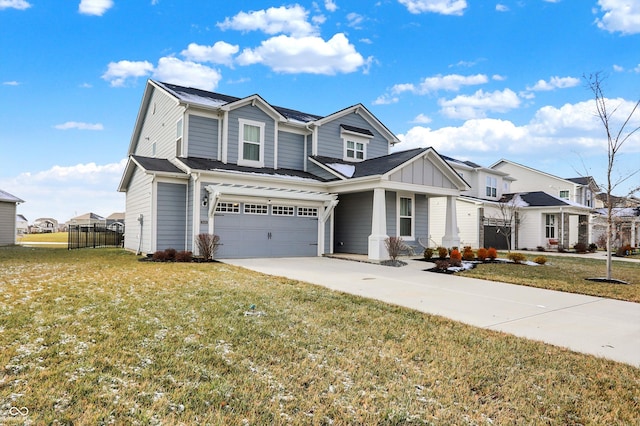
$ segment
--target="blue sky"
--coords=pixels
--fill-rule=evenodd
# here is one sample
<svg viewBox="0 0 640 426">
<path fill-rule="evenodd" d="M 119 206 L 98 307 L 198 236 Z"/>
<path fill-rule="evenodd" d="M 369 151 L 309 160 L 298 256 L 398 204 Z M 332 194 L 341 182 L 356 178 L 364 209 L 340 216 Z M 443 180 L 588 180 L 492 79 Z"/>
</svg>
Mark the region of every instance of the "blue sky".
<svg viewBox="0 0 640 426">
<path fill-rule="evenodd" d="M 640 96 L 640 0 L 617 0 L 386 0 L 375 2 L 328 0 L 288 2 L 266 1 L 243 2 L 146 0 L 78 0 L 72 1 L 0 0 L 0 147 L 0 188 L 26 201 L 17 209 L 31 221 L 39 217 L 53 217 L 62 222 L 89 211 L 105 216 L 124 209 L 124 195 L 116 192 L 146 80 L 151 78 L 241 97 L 257 93 L 270 103 L 322 116 L 358 103 L 363 104 L 404 141 L 394 149 L 433 146 L 439 153 L 489 166 L 503 157 L 565 178 L 589 174 L 602 182 L 606 171 L 606 139 L 583 75 L 599 71 L 607 76 L 604 86 L 611 108 L 618 107 L 617 117 L 623 119 Z M 619 157 L 616 176 L 624 176 L 640 169 L 640 138 L 630 139 Z M 640 184 L 640 174 L 619 185 L 615 192 L 621 195 Z M 632 124 L 640 125 L 640 111 Z"/>
</svg>

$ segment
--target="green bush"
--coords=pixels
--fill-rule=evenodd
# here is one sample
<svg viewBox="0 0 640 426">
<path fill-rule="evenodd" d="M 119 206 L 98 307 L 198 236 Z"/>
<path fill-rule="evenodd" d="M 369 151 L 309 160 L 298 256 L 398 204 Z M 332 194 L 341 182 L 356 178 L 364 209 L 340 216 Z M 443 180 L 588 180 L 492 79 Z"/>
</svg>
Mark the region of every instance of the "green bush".
<svg viewBox="0 0 640 426">
<path fill-rule="evenodd" d="M 507 257 L 510 260 L 517 264 L 519 264 L 526 260 L 526 256 L 524 254 L 516 252 L 512 252 L 514 253 L 509 253 Z"/>
</svg>

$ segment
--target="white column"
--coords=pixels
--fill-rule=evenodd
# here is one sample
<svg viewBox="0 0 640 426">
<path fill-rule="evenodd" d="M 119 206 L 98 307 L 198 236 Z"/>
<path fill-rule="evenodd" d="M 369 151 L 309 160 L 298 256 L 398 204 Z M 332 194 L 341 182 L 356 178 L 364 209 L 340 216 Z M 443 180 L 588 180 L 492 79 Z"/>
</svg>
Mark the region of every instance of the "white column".
<svg viewBox="0 0 640 426">
<path fill-rule="evenodd" d="M 388 258 L 388 254 L 385 245 L 385 241 L 388 237 L 386 234 L 386 215 L 385 192 L 384 188 L 375 188 L 373 197 L 372 220 L 372 227 L 371 234 L 368 239 L 368 258 L 374 260 L 383 260 Z"/>
<path fill-rule="evenodd" d="M 632 219 L 631 224 L 631 239 L 630 243 L 632 247 L 637 247 L 636 236 L 636 231 L 637 223 L 636 221 Z"/>
<path fill-rule="evenodd" d="M 446 213 L 445 234 L 442 240 L 442 245 L 447 248 L 456 247 L 460 247 L 460 240 L 458 232 L 457 220 L 456 203 L 456 196 L 447 196 Z"/>
</svg>

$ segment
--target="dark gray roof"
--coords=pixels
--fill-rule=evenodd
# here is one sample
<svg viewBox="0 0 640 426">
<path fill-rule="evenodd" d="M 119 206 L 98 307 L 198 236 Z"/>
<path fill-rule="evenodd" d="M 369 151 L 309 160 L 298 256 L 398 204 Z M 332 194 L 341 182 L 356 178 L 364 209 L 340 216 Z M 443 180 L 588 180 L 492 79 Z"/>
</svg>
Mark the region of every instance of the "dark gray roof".
<svg viewBox="0 0 640 426">
<path fill-rule="evenodd" d="M 241 100 L 241 98 L 189 87 L 185 87 L 173 84 L 161 82 L 155 82 L 171 92 L 175 96 L 184 101 L 218 107 Z M 280 107 L 268 104 L 283 116 L 290 120 L 305 122 L 310 122 L 322 118 L 322 116 L 306 113 L 292 109 Z"/>
<path fill-rule="evenodd" d="M 215 170 L 232 171 L 245 173 L 262 174 L 271 175 L 275 177 L 308 179 L 325 182 L 326 180 L 307 172 L 296 170 L 280 168 L 281 169 L 263 168 L 259 168 L 240 166 L 234 164 L 224 163 L 220 161 L 202 158 L 192 157 L 177 159 L 192 170 L 196 170 L 211 171 Z"/>
<path fill-rule="evenodd" d="M 132 156 L 135 161 L 142 167 L 147 171 L 163 172 L 172 173 L 185 173 L 167 159 L 145 157 L 141 156 Z"/>
<path fill-rule="evenodd" d="M 390 171 L 417 156 L 425 152 L 428 148 L 416 148 L 410 150 L 402 151 L 380 157 L 378 157 L 360 162 L 350 162 L 335 158 L 322 156 L 311 156 L 314 160 L 330 168 L 327 164 L 347 164 L 355 167 L 355 170 L 351 178 L 355 178 L 368 176 L 381 175 Z"/>
<path fill-rule="evenodd" d="M 521 199 L 526 202 L 529 206 L 534 207 L 557 206 L 565 206 L 571 204 L 558 198 L 546 193 L 542 191 L 537 191 L 535 192 L 528 192 L 518 193 Z M 504 194 L 501 200 L 507 202 L 511 200 L 516 194 L 510 193 L 512 194 Z"/>
<path fill-rule="evenodd" d="M 482 166 L 470 161 L 464 161 L 443 155 L 440 156 L 447 162 L 452 162 L 461 164 L 466 165 L 473 168 L 482 168 Z"/>
<path fill-rule="evenodd" d="M 592 178 L 590 177 L 578 177 L 574 178 L 568 178 L 564 179 L 567 180 L 577 184 L 585 185 L 589 185 L 592 180 Z"/>
<path fill-rule="evenodd" d="M 344 129 L 345 130 L 362 134 L 370 136 L 374 136 L 373 131 L 372 133 L 369 129 L 361 128 L 344 124 L 340 124 L 340 127 Z"/>
</svg>

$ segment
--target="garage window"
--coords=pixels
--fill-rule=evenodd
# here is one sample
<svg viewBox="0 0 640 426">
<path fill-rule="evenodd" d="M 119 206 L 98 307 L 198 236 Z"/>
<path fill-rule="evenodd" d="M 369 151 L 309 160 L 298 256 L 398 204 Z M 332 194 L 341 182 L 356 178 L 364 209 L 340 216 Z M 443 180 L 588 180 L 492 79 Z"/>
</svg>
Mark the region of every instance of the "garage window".
<svg viewBox="0 0 640 426">
<path fill-rule="evenodd" d="M 239 203 L 225 202 L 219 202 L 216 208 L 216 212 L 219 213 L 238 213 L 240 212 Z"/>
<path fill-rule="evenodd" d="M 277 216 L 294 216 L 295 214 L 295 209 L 293 206 L 273 205 L 272 208 L 272 215 Z"/>
<path fill-rule="evenodd" d="M 317 217 L 318 215 L 318 210 L 317 208 L 307 207 L 298 207 L 298 216 L 305 217 Z"/>
<path fill-rule="evenodd" d="M 244 213 L 246 214 L 267 215 L 268 213 L 268 205 L 264 204 L 259 204 L 245 203 L 244 206 Z"/>
</svg>

